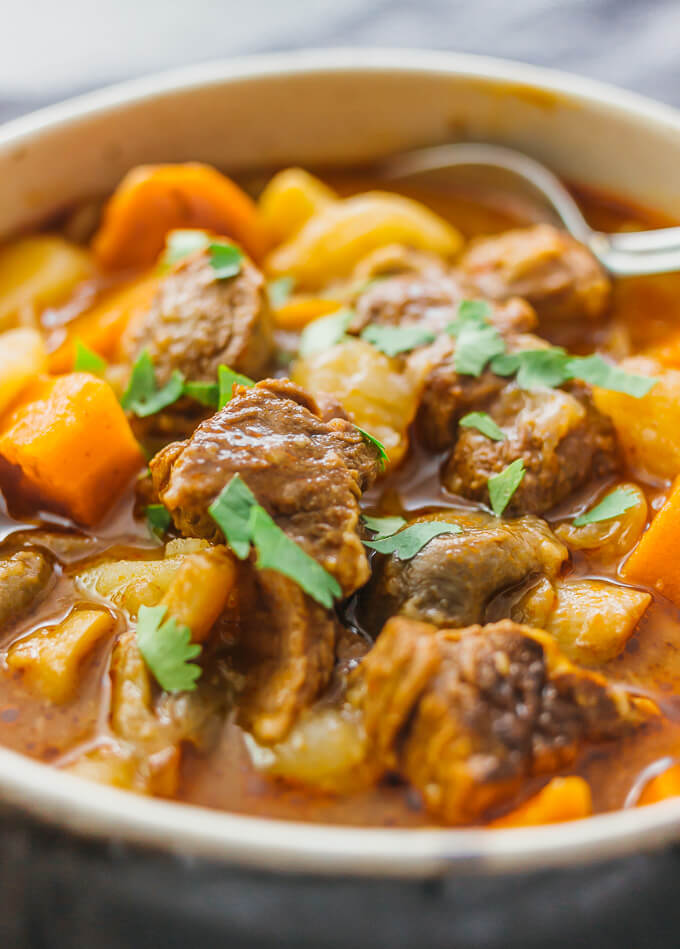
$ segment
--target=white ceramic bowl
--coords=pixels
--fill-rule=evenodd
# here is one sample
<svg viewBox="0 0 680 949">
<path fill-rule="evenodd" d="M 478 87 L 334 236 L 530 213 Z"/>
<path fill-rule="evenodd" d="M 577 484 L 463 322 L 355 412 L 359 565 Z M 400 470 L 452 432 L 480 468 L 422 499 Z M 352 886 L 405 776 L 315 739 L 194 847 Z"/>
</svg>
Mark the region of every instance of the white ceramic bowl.
<svg viewBox="0 0 680 949">
<path fill-rule="evenodd" d="M 402 149 L 465 138 L 503 143 L 525 150 L 565 177 L 680 216 L 680 113 L 649 100 L 583 79 L 518 64 L 467 56 L 417 51 L 341 50 L 256 57 L 187 69 L 121 85 L 57 105 L 0 128 L 0 237 L 25 227 L 74 200 L 110 190 L 130 167 L 140 162 L 203 160 L 229 171 L 284 164 L 354 164 Z M 270 870 L 418 877 L 457 872 L 492 873 L 580 863 L 656 848 L 680 838 L 680 800 L 551 827 L 503 831 L 358 829 L 299 824 L 237 816 L 138 796 L 92 784 L 0 748 L 0 801 L 69 829 Z"/>
</svg>

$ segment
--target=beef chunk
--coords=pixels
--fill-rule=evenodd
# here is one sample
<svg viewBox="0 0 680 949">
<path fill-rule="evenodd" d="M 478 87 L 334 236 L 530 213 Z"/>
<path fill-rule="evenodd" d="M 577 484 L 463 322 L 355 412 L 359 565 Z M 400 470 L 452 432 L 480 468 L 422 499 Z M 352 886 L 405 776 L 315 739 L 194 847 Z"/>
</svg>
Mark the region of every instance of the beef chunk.
<svg viewBox="0 0 680 949">
<path fill-rule="evenodd" d="M 150 466 L 156 493 L 169 510 L 178 529 L 185 535 L 221 540 L 222 535 L 207 509 L 236 472 L 241 476 L 261 504 L 287 534 L 337 579 L 347 595 L 367 581 L 369 572 L 365 551 L 356 530 L 359 516 L 358 500 L 362 491 L 372 483 L 379 471 L 378 452 L 351 423 L 338 417 L 324 423 L 314 399 L 297 386 L 285 380 L 266 380 L 251 388 L 237 387 L 233 399 L 220 411 L 200 425 L 188 441 L 169 445 L 152 460 Z"/>
<path fill-rule="evenodd" d="M 217 279 L 210 261 L 210 252 L 206 249 L 182 259 L 162 281 L 148 311 L 142 319 L 133 322 L 122 344 L 131 361 L 135 360 L 143 350 L 147 349 L 154 363 L 158 382 L 162 384 L 168 380 L 173 370 L 180 369 L 192 381 L 216 381 L 219 364 L 224 364 L 239 372 L 257 378 L 265 374 L 273 352 L 271 321 L 267 307 L 263 276 L 247 258 L 243 258 L 240 272 L 232 278 Z"/>
<path fill-rule="evenodd" d="M 554 772 L 574 761 L 585 743 L 618 739 L 640 725 L 652 714 L 649 704 L 632 700 L 623 689 L 609 684 L 603 677 L 573 665 L 546 633 L 505 620 L 491 625 L 439 631 L 433 626 L 402 618 L 389 620 L 373 649 L 350 675 L 350 699 L 362 708 L 371 754 L 379 771 L 398 773 L 422 792 L 428 810 L 448 824 L 463 824 L 480 819 L 489 809 L 511 799 L 528 777 Z"/>
<path fill-rule="evenodd" d="M 459 303 L 464 299 L 479 297 L 478 291 L 454 271 L 440 273 L 429 271 L 424 273 L 405 274 L 378 281 L 361 295 L 356 304 L 356 318 L 350 328 L 357 333 L 370 323 L 391 324 L 395 325 L 412 323 L 425 324 L 436 332 L 442 331 L 456 316 Z M 525 332 L 535 327 L 538 321 L 532 307 L 523 300 L 511 299 L 506 302 L 493 304 L 490 319 L 502 332 Z"/>
<path fill-rule="evenodd" d="M 570 320 L 582 317 L 596 319 L 602 316 L 609 302 L 611 291 L 609 279 L 591 252 L 568 234 L 548 225 L 542 224 L 524 229 L 518 229 L 473 242 L 461 259 L 460 266 L 465 279 L 485 298 L 501 301 L 518 296 L 531 303 L 542 320 Z"/>
<path fill-rule="evenodd" d="M 600 478 L 616 470 L 618 463 L 617 443 L 612 423 L 595 408 L 589 391 L 585 385 L 573 384 L 570 391 L 544 389 L 528 392 L 512 384 L 506 387 L 487 410 L 507 436 L 503 441 L 493 441 L 471 427 L 460 432 L 453 452 L 445 468 L 443 480 L 449 491 L 474 500 L 488 502 L 488 479 L 520 457 L 524 461 L 525 475 L 505 511 L 509 515 L 545 513 L 593 478 Z"/>
<path fill-rule="evenodd" d="M 52 565 L 46 555 L 37 550 L 28 549 L 19 551 L 0 559 L 0 633 L 6 632 L 12 624 L 16 623 L 31 611 L 39 597 L 44 593 L 52 577 Z"/>
<path fill-rule="evenodd" d="M 416 522 L 445 521 L 463 528 L 461 533 L 440 535 L 432 539 L 411 560 L 402 560 L 395 554 L 375 558 L 372 580 L 361 594 L 360 616 L 367 629 L 375 634 L 388 618 L 396 614 L 440 625 L 463 626 L 484 621 L 487 605 L 496 594 L 538 575 L 555 578 L 568 555 L 567 549 L 555 536 L 545 522 L 531 516 L 513 520 L 505 520 L 480 512 L 449 512 L 419 517 Z"/>
</svg>

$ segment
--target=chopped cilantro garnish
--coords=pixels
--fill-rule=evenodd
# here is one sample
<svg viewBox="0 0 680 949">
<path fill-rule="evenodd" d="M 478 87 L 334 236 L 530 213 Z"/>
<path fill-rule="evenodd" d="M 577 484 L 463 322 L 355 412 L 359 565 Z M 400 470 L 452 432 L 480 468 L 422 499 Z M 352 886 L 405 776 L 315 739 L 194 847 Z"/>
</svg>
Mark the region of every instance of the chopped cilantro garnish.
<svg viewBox="0 0 680 949">
<path fill-rule="evenodd" d="M 610 364 L 598 354 L 594 354 L 584 357 L 569 357 L 567 364 L 570 377 L 579 379 L 602 388 L 627 394 L 637 398 L 642 398 L 651 390 L 658 380 L 655 378 L 629 373 L 617 366 Z"/>
<path fill-rule="evenodd" d="M 588 511 L 574 519 L 573 524 L 578 527 L 611 519 L 619 516 L 639 503 L 639 497 L 633 488 L 617 488 L 612 491 L 600 502 Z"/>
<path fill-rule="evenodd" d="M 391 357 L 410 351 L 419 346 L 433 342 L 436 338 L 436 334 L 425 327 L 413 326 L 394 326 L 371 324 L 361 332 L 361 338 L 368 342 L 385 354 Z"/>
<path fill-rule="evenodd" d="M 157 387 L 153 363 L 146 348 L 134 363 L 129 383 L 121 399 L 122 407 L 140 417 L 146 417 L 156 413 L 174 403 L 182 395 L 184 387 L 184 378 L 180 370 L 174 370 L 168 382 L 161 388 Z"/>
<path fill-rule="evenodd" d="M 238 373 L 226 366 L 220 365 L 218 369 L 218 408 L 221 409 L 231 400 L 233 385 L 236 384 L 251 387 L 255 384 L 253 380 L 246 376 Z"/>
<path fill-rule="evenodd" d="M 284 276 L 274 280 L 267 282 L 267 292 L 270 305 L 273 309 L 281 308 L 288 300 L 295 285 L 295 278 L 291 276 Z"/>
<path fill-rule="evenodd" d="M 156 536 L 161 537 L 166 533 L 172 522 L 171 515 L 165 506 L 160 503 L 147 505 L 145 512 L 147 523 L 152 533 Z"/>
<path fill-rule="evenodd" d="M 547 387 L 551 388 L 559 386 L 571 378 L 568 367 L 568 356 L 564 350 L 558 347 L 549 347 L 542 349 L 521 351 L 514 353 L 500 355 L 493 359 L 491 366 L 492 371 L 503 376 L 507 376 L 517 373 L 516 381 L 520 388 L 529 390 L 541 387 Z"/>
<path fill-rule="evenodd" d="M 356 425 L 355 427 L 365 439 L 375 447 L 378 452 L 380 469 L 384 471 L 386 463 L 389 461 L 389 457 L 383 444 L 374 436 L 365 430 Z"/>
<path fill-rule="evenodd" d="M 479 376 L 489 361 L 505 352 L 505 344 L 501 335 L 497 329 L 490 325 L 482 325 L 470 321 L 463 324 L 457 332 L 456 346 L 454 356 L 454 364 L 457 372 L 468 375 Z"/>
<path fill-rule="evenodd" d="M 202 381 L 186 381 L 184 384 L 184 394 L 205 406 L 211 408 L 217 408 L 219 403 L 219 384 Z"/>
<path fill-rule="evenodd" d="M 400 560 L 410 560 L 433 538 L 443 534 L 454 534 L 461 533 L 461 528 L 456 524 L 439 521 L 425 521 L 414 523 L 388 536 L 363 542 L 369 547 L 380 553 L 387 554 L 395 553 Z"/>
<path fill-rule="evenodd" d="M 456 319 L 448 325 L 447 330 L 450 335 L 457 336 L 463 325 L 472 323 L 478 325 L 488 325 L 488 321 L 492 311 L 490 304 L 486 301 L 482 300 L 462 300 L 458 306 Z"/>
<path fill-rule="evenodd" d="M 247 557 L 252 543 L 257 553 L 256 566 L 260 569 L 272 569 L 289 577 L 314 599 L 327 608 L 332 608 L 334 598 L 341 598 L 342 591 L 335 578 L 330 574 L 282 531 L 270 516 L 257 502 L 255 497 L 240 476 L 236 473 L 209 508 L 209 513 L 223 532 L 231 548 L 241 560 Z"/>
<path fill-rule="evenodd" d="M 190 661 L 201 654 L 201 645 L 191 643 L 191 632 L 189 628 L 178 624 L 172 617 L 163 622 L 167 607 L 163 605 L 152 607 L 142 605 L 139 609 L 136 634 L 138 646 L 146 664 L 162 688 L 168 692 L 193 691 L 196 687 L 196 680 L 201 676 L 201 668 Z"/>
<path fill-rule="evenodd" d="M 168 236 L 166 242 L 166 248 L 161 258 L 160 264 L 162 270 L 168 270 L 173 264 L 196 251 L 204 249 L 210 244 L 211 240 L 208 234 L 203 230 L 179 229 L 171 232 Z"/>
<path fill-rule="evenodd" d="M 103 358 L 83 344 L 79 338 L 76 342 L 76 348 L 74 364 L 74 371 L 88 372 L 97 375 L 101 375 L 107 367 L 107 362 Z"/>
<path fill-rule="evenodd" d="M 299 354 L 304 357 L 329 349 L 344 339 L 348 327 L 354 315 L 352 310 L 344 308 L 327 315 L 317 318 L 306 326 L 300 337 Z"/>
<path fill-rule="evenodd" d="M 506 437 L 504 433 L 490 415 L 485 412 L 470 412 L 460 419 L 459 425 L 463 427 L 475 428 L 484 435 L 495 441 L 502 441 Z"/>
<path fill-rule="evenodd" d="M 362 520 L 368 528 L 368 529 L 376 533 L 372 540 L 380 540 L 392 535 L 406 525 L 406 520 L 400 516 L 394 516 L 376 517 L 362 514 Z"/>
<path fill-rule="evenodd" d="M 503 513 L 519 485 L 523 479 L 525 474 L 524 462 L 521 457 L 513 462 L 501 472 L 488 479 L 488 488 L 491 506 L 495 514 L 499 516 Z"/>
<path fill-rule="evenodd" d="M 227 279 L 237 275 L 240 272 L 243 258 L 243 252 L 234 244 L 222 241 L 211 241 L 208 245 L 211 266 L 215 274 L 217 280 Z"/>
</svg>

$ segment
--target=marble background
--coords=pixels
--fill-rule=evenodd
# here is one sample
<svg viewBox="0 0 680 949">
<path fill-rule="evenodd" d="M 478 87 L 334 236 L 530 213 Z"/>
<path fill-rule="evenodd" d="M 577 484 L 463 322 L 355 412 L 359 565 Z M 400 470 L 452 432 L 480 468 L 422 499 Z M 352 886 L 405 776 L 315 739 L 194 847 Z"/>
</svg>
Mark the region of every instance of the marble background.
<svg viewBox="0 0 680 949">
<path fill-rule="evenodd" d="M 680 0 L 419 0 L 227 0 L 33 0 L 19 4 L 14 0 L 0 0 L 0 121 L 79 91 L 160 69 L 252 52 L 339 45 L 432 47 L 489 54 L 558 67 L 614 82 L 680 106 Z"/>
</svg>

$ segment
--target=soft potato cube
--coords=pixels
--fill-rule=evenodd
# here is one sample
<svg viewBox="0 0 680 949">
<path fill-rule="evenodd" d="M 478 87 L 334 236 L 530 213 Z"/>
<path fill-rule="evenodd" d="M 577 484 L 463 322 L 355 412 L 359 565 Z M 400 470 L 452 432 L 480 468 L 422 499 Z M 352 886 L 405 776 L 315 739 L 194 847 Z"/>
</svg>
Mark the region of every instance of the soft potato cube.
<svg viewBox="0 0 680 949">
<path fill-rule="evenodd" d="M 298 360 L 293 367 L 292 378 L 301 386 L 316 395 L 328 394 L 337 398 L 356 424 L 381 441 L 386 449 L 391 465 L 396 465 L 403 457 L 408 447 L 407 430 L 416 413 L 421 385 L 415 375 L 403 369 L 399 361 L 385 355 L 365 341 L 353 338 L 326 350 Z"/>
<path fill-rule="evenodd" d="M 311 217 L 294 237 L 274 250 L 265 261 L 265 269 L 274 276 L 292 275 L 301 288 L 318 289 L 335 279 L 349 276 L 357 263 L 371 251 L 380 246 L 397 243 L 432 252 L 446 258 L 454 256 L 462 246 L 461 234 L 443 219 L 418 202 L 398 195 L 381 192 L 369 192 L 340 201 L 331 202 Z"/>
<path fill-rule="evenodd" d="M 85 752 L 65 766 L 64 770 L 83 778 L 102 784 L 128 790 L 134 789 L 139 791 L 137 763 L 136 758 L 132 749 L 124 745 L 116 743 L 97 746 Z"/>
<path fill-rule="evenodd" d="M 313 216 L 338 198 L 337 194 L 319 179 L 301 168 L 288 168 L 276 174 L 265 187 L 259 199 L 259 208 L 262 221 L 277 244 L 291 237 Z"/>
<path fill-rule="evenodd" d="M 598 388 L 594 390 L 595 403 L 602 412 L 611 417 L 629 466 L 634 470 L 644 471 L 663 479 L 672 479 L 680 473 L 680 370 L 664 368 L 660 363 L 647 357 L 632 357 L 621 362 L 621 368 L 629 372 L 655 377 L 659 380 L 646 396 L 638 399 L 625 394 Z"/>
<path fill-rule="evenodd" d="M 77 691 L 81 662 L 101 639 L 112 631 L 115 621 L 111 614 L 102 609 L 75 609 L 61 622 L 54 626 L 40 629 L 21 639 L 9 649 L 6 661 L 9 669 L 22 672 L 24 686 L 57 704 L 68 702 Z"/>
<path fill-rule="evenodd" d="M 573 550 L 584 550 L 610 560 L 624 555 L 636 544 L 642 534 L 647 521 L 648 507 L 645 495 L 639 487 L 631 482 L 616 486 L 635 496 L 636 503 L 617 517 L 578 526 L 566 522 L 555 528 L 555 534 Z"/>
<path fill-rule="evenodd" d="M 71 373 L 60 377 L 41 376 L 23 392 L 20 403 L 4 418 L 0 431 L 0 457 L 8 464 L 0 470 L 0 486 L 10 494 L 39 499 L 42 504 L 68 516 L 80 523 L 91 525 L 100 520 L 118 498 L 144 460 L 126 417 L 111 388 L 107 383 L 87 373 Z"/>
<path fill-rule="evenodd" d="M 0 333 L 0 415 L 5 412 L 18 397 L 30 381 L 46 369 L 47 355 L 43 337 L 37 330 L 29 328 L 19 328 Z"/>
<path fill-rule="evenodd" d="M 235 560 L 227 548 L 221 546 L 188 555 L 173 578 L 161 601 L 167 608 L 167 615 L 189 628 L 194 642 L 203 642 L 227 604 L 236 580 L 236 569 Z"/>
<path fill-rule="evenodd" d="M 18 324 L 32 324 L 44 307 L 56 305 L 67 299 L 78 283 L 91 275 L 93 269 L 90 253 L 56 235 L 35 235 L 16 240 L 0 249 L 0 330 L 9 328 Z"/>
</svg>

